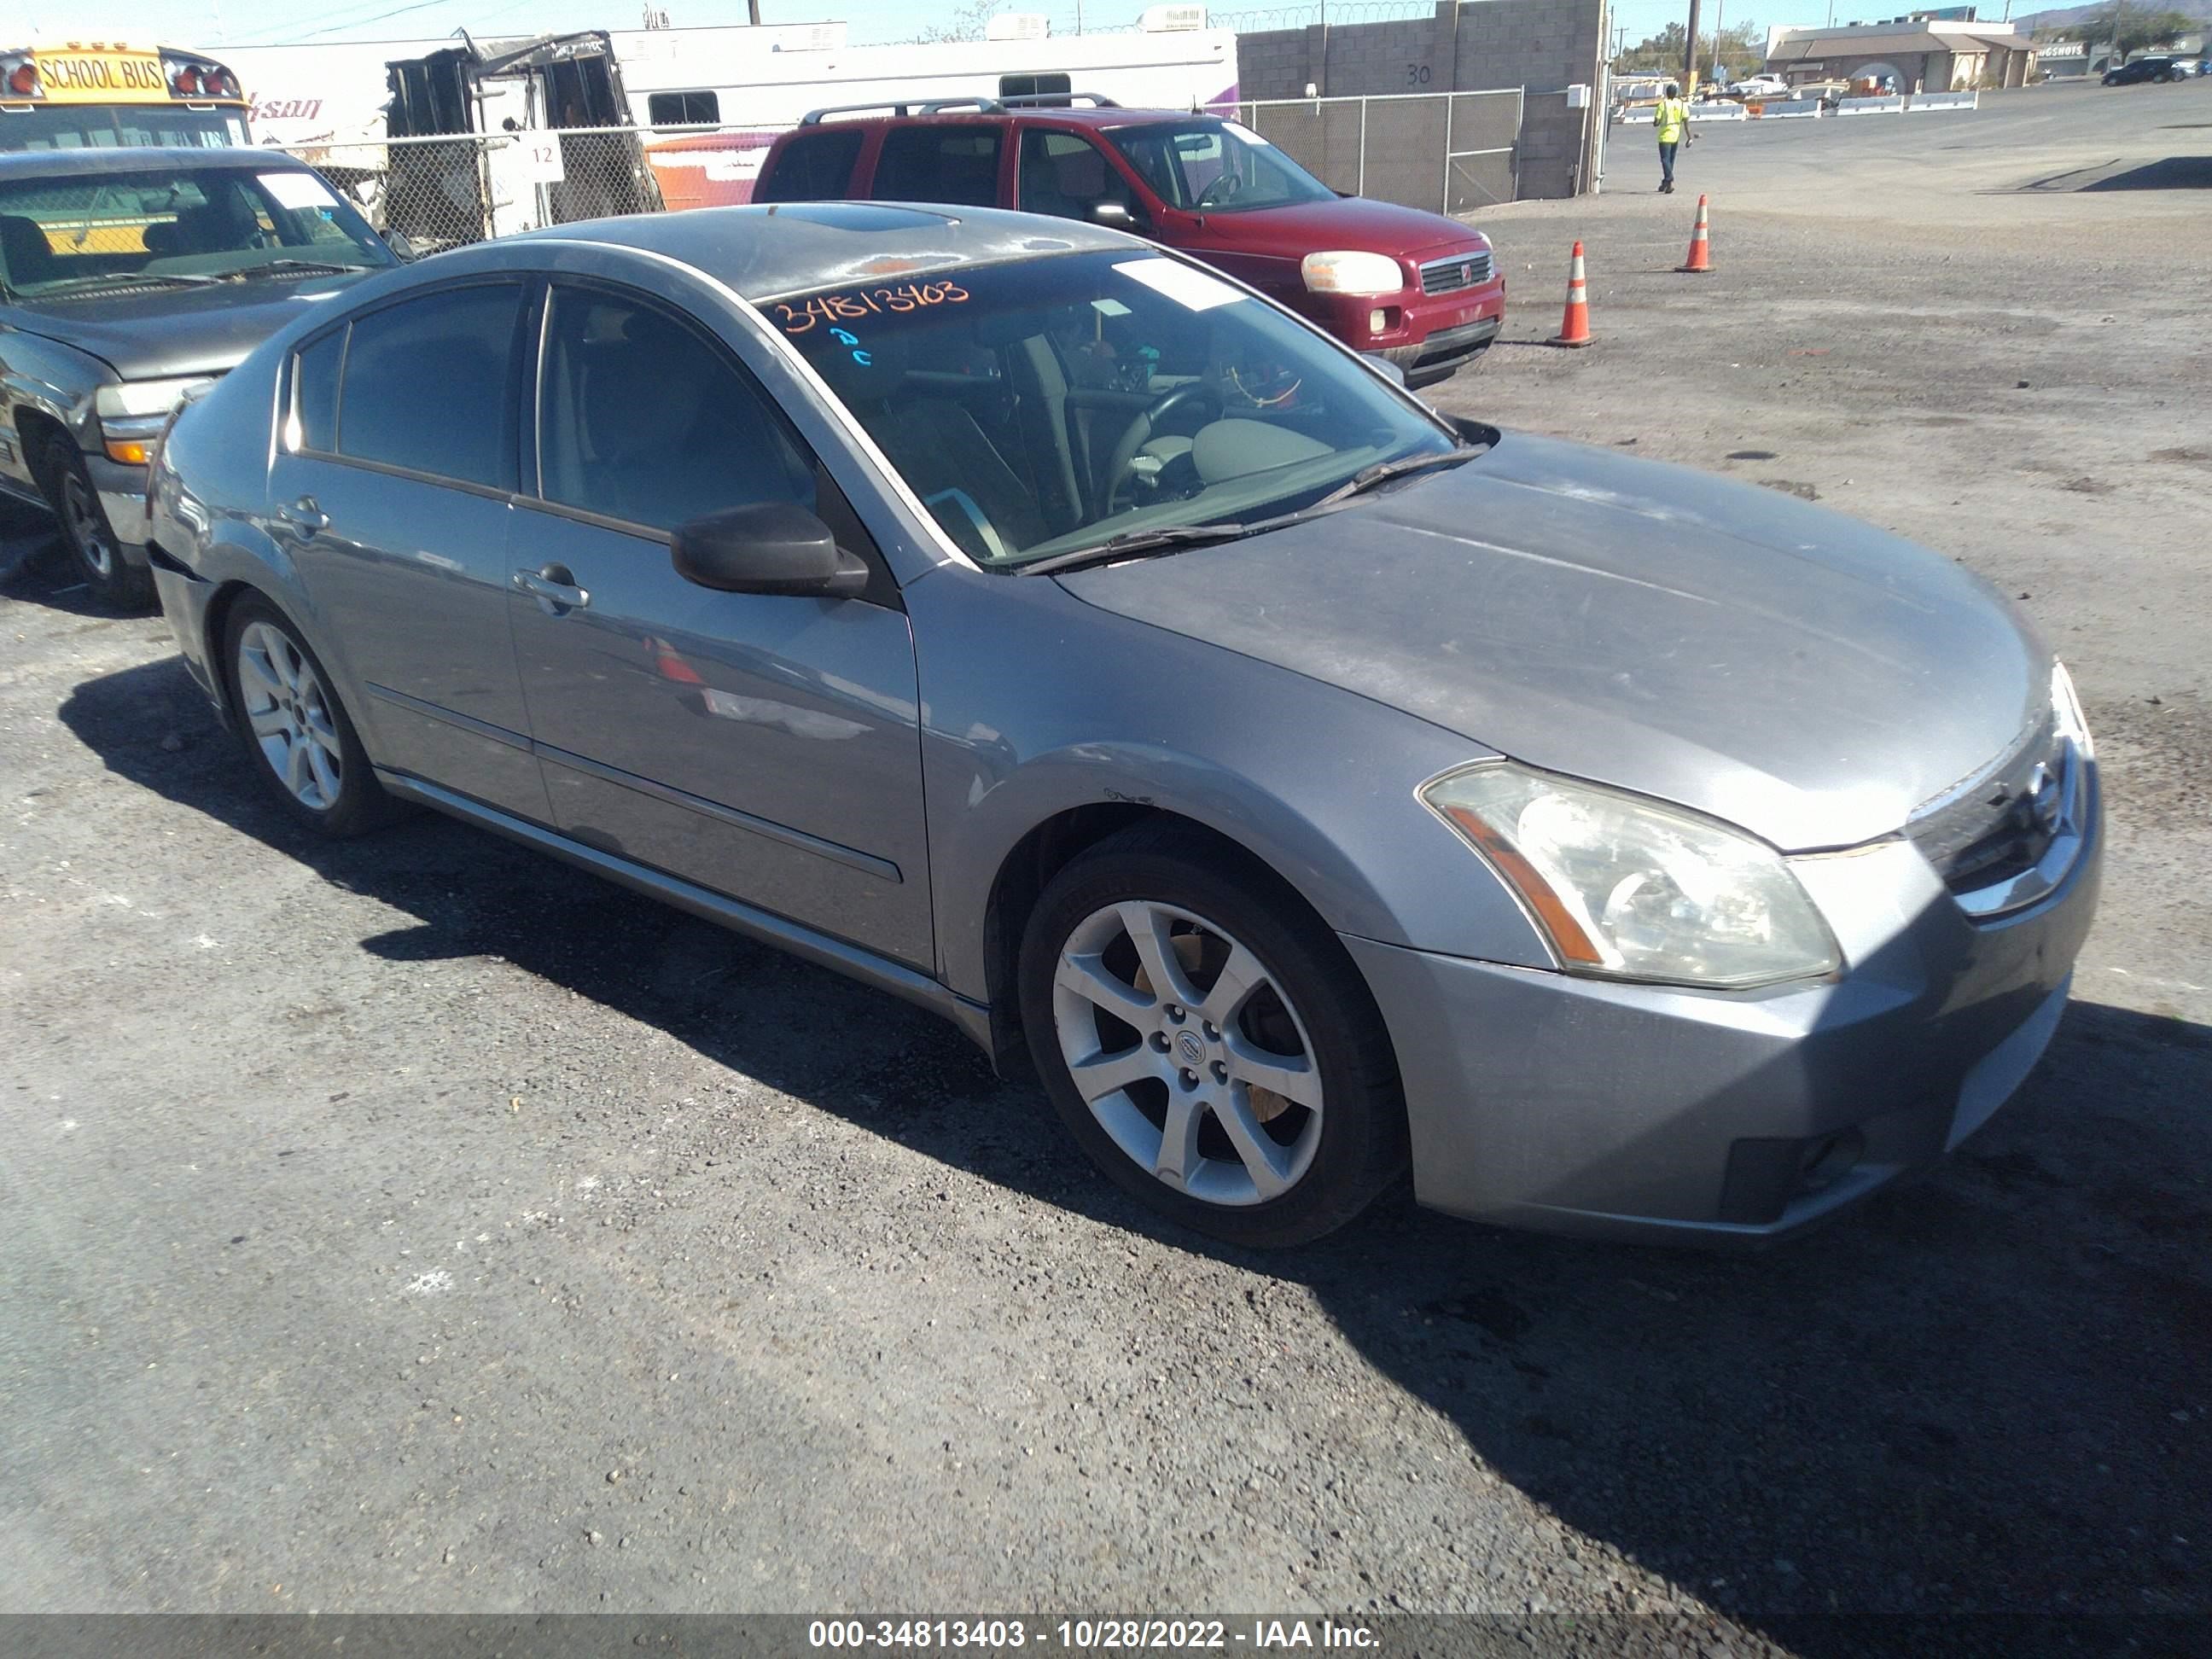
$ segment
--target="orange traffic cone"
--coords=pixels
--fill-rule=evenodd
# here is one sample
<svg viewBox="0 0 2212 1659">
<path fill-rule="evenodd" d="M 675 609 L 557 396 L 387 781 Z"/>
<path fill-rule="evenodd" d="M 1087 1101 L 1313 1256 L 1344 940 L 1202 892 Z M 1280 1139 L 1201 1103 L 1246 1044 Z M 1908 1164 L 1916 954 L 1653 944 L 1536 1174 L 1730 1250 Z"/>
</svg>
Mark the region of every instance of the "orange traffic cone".
<svg viewBox="0 0 2212 1659">
<path fill-rule="evenodd" d="M 1594 343 L 1589 326 L 1583 247 L 1580 240 L 1573 245 L 1567 294 L 1560 332 L 1548 343 L 1563 347 L 1587 347 Z"/>
<path fill-rule="evenodd" d="M 1679 270 L 1687 273 L 1705 273 L 1712 270 L 1710 256 L 1707 197 L 1702 193 L 1698 199 L 1695 224 L 1686 264 Z"/>
</svg>

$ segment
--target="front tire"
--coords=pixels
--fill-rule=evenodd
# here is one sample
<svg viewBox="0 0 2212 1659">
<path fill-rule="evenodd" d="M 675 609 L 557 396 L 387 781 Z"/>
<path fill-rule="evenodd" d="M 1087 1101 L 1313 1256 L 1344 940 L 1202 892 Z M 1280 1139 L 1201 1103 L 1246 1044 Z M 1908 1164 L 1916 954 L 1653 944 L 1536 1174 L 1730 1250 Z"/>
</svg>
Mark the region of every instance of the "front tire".
<svg viewBox="0 0 2212 1659">
<path fill-rule="evenodd" d="M 1031 1054 L 1058 1113 L 1083 1150 L 1123 1189 L 1169 1219 L 1243 1246 L 1282 1246 L 1315 1240 L 1352 1222 L 1401 1175 L 1407 1160 L 1404 1109 L 1388 1035 L 1364 981 L 1334 937 L 1286 890 L 1261 872 L 1242 870 L 1200 838 L 1170 825 L 1140 825 L 1108 839 L 1065 867 L 1042 894 L 1025 932 L 1018 973 L 1020 1009 Z"/>
<path fill-rule="evenodd" d="M 45 456 L 46 490 L 72 561 L 98 601 L 118 611 L 142 611 L 152 606 L 155 596 L 150 570 L 129 562 L 108 520 L 98 492 L 75 442 L 61 436 L 50 442 Z"/>
<path fill-rule="evenodd" d="M 226 617 L 222 661 L 228 681 L 234 728 L 253 769 L 295 819 L 331 838 L 346 838 L 380 827 L 397 815 L 397 804 L 380 787 L 351 720 L 331 688 L 331 678 L 289 618 L 270 602 L 256 597 L 239 600 Z"/>
</svg>

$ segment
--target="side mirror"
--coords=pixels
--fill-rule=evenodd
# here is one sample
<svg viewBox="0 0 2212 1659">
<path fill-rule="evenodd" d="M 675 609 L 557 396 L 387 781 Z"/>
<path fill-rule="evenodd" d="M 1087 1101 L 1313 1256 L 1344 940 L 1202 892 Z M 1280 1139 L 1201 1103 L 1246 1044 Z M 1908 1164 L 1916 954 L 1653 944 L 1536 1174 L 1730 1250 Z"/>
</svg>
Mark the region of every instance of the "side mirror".
<svg viewBox="0 0 2212 1659">
<path fill-rule="evenodd" d="M 416 256 L 416 252 L 410 240 L 403 233 L 395 229 L 386 229 L 381 233 L 382 240 L 392 252 L 402 262 L 411 262 Z"/>
<path fill-rule="evenodd" d="M 1124 204 L 1109 200 L 1103 200 L 1092 204 L 1088 214 L 1093 222 L 1133 234 L 1142 234 L 1146 227 L 1146 221 Z"/>
<path fill-rule="evenodd" d="M 672 533 L 672 560 L 678 574 L 696 585 L 721 591 L 774 595 L 841 598 L 859 595 L 868 586 L 868 568 L 863 562 L 837 547 L 830 527 L 811 512 L 789 502 L 761 502 L 727 509 L 680 524 Z"/>
</svg>

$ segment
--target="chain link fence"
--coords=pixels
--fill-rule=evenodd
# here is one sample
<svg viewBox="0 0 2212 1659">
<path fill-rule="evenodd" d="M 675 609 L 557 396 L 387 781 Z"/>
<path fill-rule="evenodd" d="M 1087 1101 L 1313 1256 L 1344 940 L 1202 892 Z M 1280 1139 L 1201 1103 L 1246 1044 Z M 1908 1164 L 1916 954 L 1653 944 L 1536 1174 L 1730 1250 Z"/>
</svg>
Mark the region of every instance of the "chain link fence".
<svg viewBox="0 0 2212 1659">
<path fill-rule="evenodd" d="M 1516 198 L 1523 94 L 1512 90 L 1249 101 L 1237 106 L 1237 118 L 1275 144 L 1333 189 L 1428 210 L 1456 215 Z"/>
<path fill-rule="evenodd" d="M 737 124 L 687 128 L 596 128 L 414 138 L 286 147 L 347 192 L 379 230 L 401 236 L 420 254 L 548 226 L 626 214 L 734 204 L 750 200 L 767 152 L 786 124 Z M 1433 211 L 1460 214 L 1515 198 L 1522 108 L 1522 93 L 1511 90 L 1247 102 L 1228 110 L 1334 189 Z"/>
</svg>

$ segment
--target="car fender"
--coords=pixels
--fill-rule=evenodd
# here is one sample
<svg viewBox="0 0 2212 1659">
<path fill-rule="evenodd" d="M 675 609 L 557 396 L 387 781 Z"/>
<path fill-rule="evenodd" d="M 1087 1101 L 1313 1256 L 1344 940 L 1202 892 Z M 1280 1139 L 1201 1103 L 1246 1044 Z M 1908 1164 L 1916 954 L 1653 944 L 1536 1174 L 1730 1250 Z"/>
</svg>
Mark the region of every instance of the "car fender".
<svg viewBox="0 0 2212 1659">
<path fill-rule="evenodd" d="M 1505 886 L 1416 795 L 1419 785 L 1440 772 L 1492 753 L 1462 737 L 1377 702 L 1198 640 L 1091 607 L 1052 581 L 948 568 L 908 587 L 924 703 L 923 766 L 940 977 L 957 994 L 981 1001 L 991 995 L 989 907 L 1001 872 L 1033 831 L 1065 814 L 1095 807 L 1182 817 L 1231 842 L 1296 890 L 1326 926 L 1343 933 L 1538 968 L 1553 965 L 1548 951 Z"/>
</svg>

